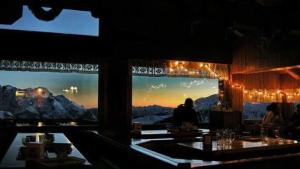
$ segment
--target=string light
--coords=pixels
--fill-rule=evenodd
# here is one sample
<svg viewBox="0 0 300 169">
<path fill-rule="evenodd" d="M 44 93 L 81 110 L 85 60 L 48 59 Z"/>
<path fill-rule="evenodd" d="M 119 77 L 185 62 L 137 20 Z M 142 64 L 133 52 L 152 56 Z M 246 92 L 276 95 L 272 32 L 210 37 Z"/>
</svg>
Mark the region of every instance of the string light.
<svg viewBox="0 0 300 169">
<path fill-rule="evenodd" d="M 270 90 L 262 89 L 244 89 L 243 93 L 244 101 L 249 102 L 282 102 L 282 101 L 285 97 L 287 100 L 287 102 L 300 102 L 300 96 L 299 89 L 268 89 Z M 237 88 L 236 84 L 234 87 Z"/>
<path fill-rule="evenodd" d="M 231 87 L 235 89 L 243 89 L 245 87 L 242 85 L 236 84 L 232 84 Z"/>
<path fill-rule="evenodd" d="M 181 61 L 175 60 L 177 61 L 171 60 L 170 60 L 168 64 L 168 68 L 166 70 L 168 71 L 167 74 L 172 75 L 179 76 L 183 75 L 183 76 L 187 75 L 188 76 L 197 76 L 222 79 L 223 80 L 227 80 L 228 78 L 228 68 L 226 64 L 217 64 L 211 63 L 197 62 Z"/>
</svg>

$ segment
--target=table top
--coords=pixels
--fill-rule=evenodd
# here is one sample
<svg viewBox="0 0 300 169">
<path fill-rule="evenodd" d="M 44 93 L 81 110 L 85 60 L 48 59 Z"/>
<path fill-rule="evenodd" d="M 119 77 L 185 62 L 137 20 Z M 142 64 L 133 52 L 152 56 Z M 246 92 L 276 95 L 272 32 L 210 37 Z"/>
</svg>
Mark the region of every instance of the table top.
<svg viewBox="0 0 300 169">
<path fill-rule="evenodd" d="M 0 164 L 0 168 L 24 168 L 26 165 L 26 161 L 24 160 L 17 160 L 17 158 L 19 151 L 20 147 L 22 147 L 23 146 L 22 139 L 27 136 L 36 136 L 36 142 L 39 142 L 39 135 L 44 135 L 44 133 L 18 133 L 13 141 L 10 146 Z M 53 143 L 67 143 L 71 144 L 72 152 L 68 155 L 71 156 L 76 157 L 81 159 L 85 159 L 84 165 L 91 165 L 88 161 L 79 151 L 69 140 L 63 133 L 50 133 L 48 134 L 53 134 L 55 139 Z"/>
<path fill-rule="evenodd" d="M 133 140 L 133 144 L 130 146 L 135 150 L 175 166 L 179 166 L 182 165 L 188 168 L 206 167 L 208 166 L 223 165 L 235 163 L 244 163 L 266 159 L 273 159 L 287 157 L 300 157 L 300 143 L 295 140 L 284 140 L 272 138 L 267 138 L 263 141 L 259 141 L 255 138 L 254 141 L 245 139 L 237 140 L 230 146 L 218 147 L 215 141 L 213 143 L 213 150 L 210 154 L 203 151 L 202 146 L 202 138 L 198 137 L 196 141 L 178 141 L 172 138 L 157 139 L 141 139 Z M 179 152 L 180 156 L 177 156 L 177 152 Z"/>
<path fill-rule="evenodd" d="M 295 146 L 300 147 L 300 144 L 295 140 L 281 139 L 269 138 L 265 138 L 265 140 L 257 141 L 234 140 L 231 144 L 221 144 L 216 141 L 212 141 L 212 151 L 218 152 L 225 152 L 225 151 L 229 152 L 229 151 L 233 152 L 237 151 L 239 152 L 244 151 L 255 150 L 259 150 L 272 149 L 281 148 L 287 146 L 292 147 L 290 146 Z M 189 142 L 177 143 L 180 145 L 200 150 L 203 150 L 203 143 L 202 141 L 199 141 L 195 142 Z"/>
</svg>

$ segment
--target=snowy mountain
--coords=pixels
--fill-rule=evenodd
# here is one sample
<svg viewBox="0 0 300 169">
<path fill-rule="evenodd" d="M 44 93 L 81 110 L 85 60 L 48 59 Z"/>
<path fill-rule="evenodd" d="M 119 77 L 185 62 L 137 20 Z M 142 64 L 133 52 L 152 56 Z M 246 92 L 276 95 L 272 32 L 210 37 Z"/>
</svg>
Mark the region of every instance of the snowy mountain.
<svg viewBox="0 0 300 169">
<path fill-rule="evenodd" d="M 172 116 L 173 110 L 174 108 L 158 106 L 159 105 L 150 105 L 152 106 L 138 107 L 133 107 L 132 110 L 133 122 L 140 122 L 143 124 L 149 124 L 160 123 L 162 120 L 173 117 Z"/>
<path fill-rule="evenodd" d="M 10 112 L 2 111 L 0 111 L 0 119 L 13 119 L 14 117 Z"/>
<path fill-rule="evenodd" d="M 167 121 L 172 117 L 173 112 L 174 108 L 160 106 L 158 105 L 150 105 L 152 106 L 138 107 L 133 107 L 132 110 L 133 122 L 139 122 L 143 124 L 158 124 Z M 203 111 L 204 110 L 208 110 L 214 105 L 218 102 L 218 95 L 216 94 L 204 98 L 200 98 L 194 101 L 194 106 L 196 111 L 202 112 L 202 119 L 207 122 L 208 117 L 208 113 L 207 111 L 203 112 Z"/>
<path fill-rule="evenodd" d="M 43 87 L 22 89 L 18 89 L 15 87 L 8 85 L 6 86 L 0 86 L 0 119 L 8 116 L 10 117 L 12 116 L 17 119 L 79 119 L 96 120 L 96 116 L 88 110 L 74 102 L 62 95 L 54 96 L 48 89 Z"/>
<path fill-rule="evenodd" d="M 245 104 L 244 102 L 243 113 L 243 119 L 252 120 L 258 120 L 263 119 L 261 118 L 265 115 L 266 111 L 266 107 L 271 103 L 250 103 L 246 102 Z"/>
<path fill-rule="evenodd" d="M 157 116 L 164 115 L 170 115 L 170 113 L 172 113 L 174 108 L 167 107 L 163 107 L 158 105 L 150 105 L 152 106 L 138 107 L 133 107 L 132 110 L 133 118 L 137 118 L 149 115 L 159 115 Z"/>
<path fill-rule="evenodd" d="M 215 95 L 207 96 L 209 97 L 200 98 L 194 101 L 195 110 L 198 111 L 204 110 L 208 110 L 211 109 L 212 106 L 217 104 L 217 103 L 219 99 L 219 98 L 218 94 L 213 94 Z"/>
</svg>

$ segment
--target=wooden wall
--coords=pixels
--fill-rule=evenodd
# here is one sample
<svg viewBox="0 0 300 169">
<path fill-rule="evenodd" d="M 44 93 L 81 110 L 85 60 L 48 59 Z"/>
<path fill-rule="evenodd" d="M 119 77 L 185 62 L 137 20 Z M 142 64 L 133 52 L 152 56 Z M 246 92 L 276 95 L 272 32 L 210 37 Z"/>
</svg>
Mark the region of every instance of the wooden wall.
<svg viewBox="0 0 300 169">
<path fill-rule="evenodd" d="M 280 77 L 283 75 L 281 75 L 277 72 L 262 72 L 264 73 L 246 74 L 236 74 L 232 76 L 233 78 L 233 84 L 237 84 L 242 86 L 246 89 L 279 89 L 281 88 L 281 84 Z"/>
<path fill-rule="evenodd" d="M 281 88 L 284 89 L 296 89 L 300 88 L 300 79 L 295 79 L 289 76 L 283 75 L 282 74 L 280 78 L 281 84 Z"/>
<path fill-rule="evenodd" d="M 262 37 L 258 35 L 238 40 L 235 45 L 233 55 L 232 72 L 233 74 L 244 73 L 255 73 L 267 71 L 278 68 L 283 67 L 291 66 L 300 64 L 300 37 L 292 34 L 284 34 L 277 37 Z M 275 34 L 271 36 L 276 36 Z"/>
<path fill-rule="evenodd" d="M 259 33 L 254 33 L 250 36 L 247 36 L 236 41 L 233 53 L 233 60 L 231 68 L 232 78 L 232 86 L 239 86 L 244 89 L 253 90 L 251 89 L 274 91 L 279 90 L 289 90 L 290 94 L 296 89 L 300 88 L 300 78 L 293 77 L 281 68 L 286 68 L 290 69 L 294 66 L 300 65 L 300 36 L 291 33 L 276 34 L 262 37 Z M 243 100 L 243 92 L 240 92 L 239 88 L 232 88 L 232 107 L 237 110 L 242 108 Z M 296 71 L 297 75 L 300 73 Z"/>
<path fill-rule="evenodd" d="M 264 73 L 246 74 L 236 74 L 232 76 L 232 80 L 233 84 L 238 84 L 242 86 L 246 89 L 264 89 L 268 90 L 273 89 L 283 89 L 281 90 L 288 89 L 296 89 L 300 88 L 300 79 L 296 79 L 285 73 L 277 72 L 262 72 Z"/>
</svg>

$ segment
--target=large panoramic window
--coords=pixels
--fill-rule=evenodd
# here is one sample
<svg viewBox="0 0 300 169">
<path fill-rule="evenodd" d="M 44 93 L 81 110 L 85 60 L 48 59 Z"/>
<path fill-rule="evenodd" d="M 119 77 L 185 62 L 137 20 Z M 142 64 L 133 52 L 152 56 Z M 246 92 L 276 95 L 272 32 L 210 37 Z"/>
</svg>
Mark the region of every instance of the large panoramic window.
<svg viewBox="0 0 300 169">
<path fill-rule="evenodd" d="M 97 65 L 66 64 L 31 62 L 16 62 L 2 61 L 0 73 L 0 118 L 12 118 L 18 120 L 60 120 L 97 121 L 98 105 L 98 80 Z M 23 69 L 25 65 L 28 69 Z M 83 71 L 86 67 L 87 71 Z"/>
<path fill-rule="evenodd" d="M 211 110 L 212 106 L 216 105 L 219 99 L 218 92 L 218 79 L 202 78 L 180 77 L 169 77 L 165 76 L 159 77 L 137 76 L 133 76 L 133 99 L 132 103 L 133 107 L 133 122 L 139 122 L 143 124 L 150 124 L 148 125 L 167 123 L 171 122 L 173 111 L 178 105 L 183 104 L 186 98 L 192 98 L 194 101 L 194 107 L 201 117 L 203 123 L 208 122 L 209 112 Z"/>
<path fill-rule="evenodd" d="M 95 36 L 99 36 L 99 19 L 92 17 L 91 12 L 86 11 L 64 10 L 61 13 L 55 20 L 48 22 L 42 21 L 36 18 L 32 13 L 27 6 L 23 6 L 23 16 L 17 21 L 13 25 L 8 25 L 0 24 L 0 29 L 20 30 L 27 31 L 47 32 L 54 33 L 73 34 L 78 35 Z"/>
<path fill-rule="evenodd" d="M 264 116 L 267 111 L 266 109 L 268 105 L 272 103 L 276 103 L 278 106 L 278 111 L 284 116 L 286 116 L 284 118 L 288 119 L 291 117 L 287 117 L 291 114 L 296 110 L 296 107 L 295 107 L 300 100 L 299 88 L 294 88 L 296 89 L 283 89 L 285 90 L 277 89 L 244 89 L 243 94 L 243 119 L 246 120 L 261 120 Z"/>
<path fill-rule="evenodd" d="M 261 120 L 264 116 L 266 112 L 266 107 L 271 104 L 270 103 L 260 102 L 244 102 L 243 105 L 243 119 L 246 120 Z"/>
</svg>

